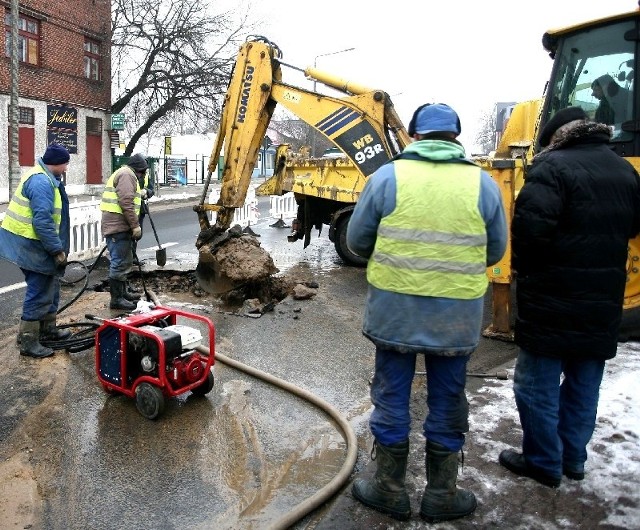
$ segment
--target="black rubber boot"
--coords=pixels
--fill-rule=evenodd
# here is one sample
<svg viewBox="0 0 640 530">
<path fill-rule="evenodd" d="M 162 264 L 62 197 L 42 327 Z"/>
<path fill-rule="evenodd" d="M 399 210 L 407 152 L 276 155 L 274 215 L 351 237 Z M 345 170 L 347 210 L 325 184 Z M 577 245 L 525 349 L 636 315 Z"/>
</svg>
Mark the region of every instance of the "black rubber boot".
<svg viewBox="0 0 640 530">
<path fill-rule="evenodd" d="M 125 283 L 124 298 L 129 301 L 132 302 L 137 302 L 140 300 L 140 296 L 138 292 L 137 292 L 130 286 L 128 281 Z"/>
<path fill-rule="evenodd" d="M 40 323 L 40 340 L 45 341 L 61 341 L 69 339 L 72 334 L 69 330 L 58 328 L 56 323 L 57 317 L 56 313 L 48 313 Z"/>
<path fill-rule="evenodd" d="M 372 460 L 377 460 L 377 467 L 375 475 L 372 479 L 356 479 L 351 490 L 355 498 L 365 505 L 399 520 L 407 520 L 411 515 L 409 498 L 405 486 L 405 479 L 409 449 L 409 442 L 406 440 L 386 447 L 375 441 L 372 453 Z"/>
<path fill-rule="evenodd" d="M 110 304 L 110 309 L 117 309 L 129 311 L 136 309 L 137 305 L 126 299 L 124 295 L 126 287 L 126 285 L 124 281 L 113 279 L 109 279 L 111 297 Z"/>
<path fill-rule="evenodd" d="M 506 449 L 501 452 L 499 456 L 499 463 L 517 475 L 529 477 L 546 486 L 553 488 L 559 487 L 561 483 L 561 476 L 553 476 L 542 470 L 529 465 L 526 460 L 523 454 L 510 449 Z"/>
<path fill-rule="evenodd" d="M 426 446 L 426 460 L 427 482 L 421 504 L 420 514 L 422 518 L 431 523 L 460 518 L 473 513 L 477 506 L 475 495 L 469 491 L 457 488 L 456 484 L 458 469 L 458 454 L 450 451 L 442 445 L 427 441 Z"/>
<path fill-rule="evenodd" d="M 41 345 L 39 341 L 40 333 L 40 321 L 29 321 L 21 320 L 20 323 L 19 332 L 20 354 L 26 356 L 37 358 L 43 358 L 51 356 L 54 353 L 52 349 Z"/>
</svg>

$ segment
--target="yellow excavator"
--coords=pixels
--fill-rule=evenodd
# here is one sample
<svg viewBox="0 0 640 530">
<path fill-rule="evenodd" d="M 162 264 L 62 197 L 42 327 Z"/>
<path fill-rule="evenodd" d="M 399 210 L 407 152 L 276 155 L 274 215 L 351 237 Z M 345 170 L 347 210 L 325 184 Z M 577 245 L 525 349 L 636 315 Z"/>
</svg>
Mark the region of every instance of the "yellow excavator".
<svg viewBox="0 0 640 530">
<path fill-rule="evenodd" d="M 307 245 L 311 228 L 327 224 L 338 253 L 346 263 L 359 264 L 356 256 L 350 253 L 344 240 L 348 219 L 368 176 L 403 149 L 410 140 L 386 93 L 342 80 L 312 68 L 302 70 L 282 62 L 280 50 L 265 38 L 254 38 L 241 47 L 228 88 L 218 136 L 210 160 L 209 173 L 199 205 L 193 208 L 198 212 L 201 231 L 196 244 L 200 252 L 200 264 L 205 263 L 217 241 L 229 227 L 235 209 L 243 205 L 261 142 L 277 104 L 282 105 L 322 134 L 346 155 L 343 159 L 316 159 L 288 150 L 287 146 L 278 147 L 274 177 L 264 188 L 274 195 L 294 191 L 299 210 L 291 240 L 302 238 Z M 475 159 L 499 184 L 509 220 L 532 158 L 538 150 L 537 134 L 557 111 L 568 106 L 581 106 L 593 118 L 599 103 L 591 88 L 594 80 L 606 78 L 615 82 L 624 98 L 618 97 L 615 120 L 610 124 L 612 131 L 611 149 L 640 169 L 640 93 L 635 91 L 640 40 L 640 10 L 636 10 L 545 32 L 542 43 L 553 60 L 551 75 L 541 99 L 515 105 L 495 153 Z M 512 339 L 512 281 L 511 256 L 509 247 L 503 259 L 487 271 L 492 285 L 492 320 L 484 335 L 505 340 Z M 628 280 L 624 303 L 625 315 L 640 305 L 640 240 L 629 242 Z M 307 77 L 343 93 L 344 97 L 327 96 L 287 84 L 282 81 L 282 66 L 303 71 Z M 217 204 L 206 204 L 207 189 L 224 145 L 221 194 Z M 210 210 L 217 213 L 215 225 L 211 226 L 207 217 Z"/>
<path fill-rule="evenodd" d="M 344 158 L 311 158 L 292 152 L 285 144 L 277 147 L 275 176 L 262 186 L 262 194 L 283 194 L 293 190 L 298 206 L 298 212 L 289 241 L 301 239 L 308 245 L 312 228 L 329 224 L 329 236 L 341 258 L 349 264 L 364 265 L 363 259 L 351 252 L 346 245 L 346 228 L 350 215 L 368 176 L 394 156 L 402 151 L 410 139 L 388 95 L 384 92 L 341 79 L 313 68 L 301 69 L 283 62 L 281 49 L 264 37 L 253 37 L 242 45 L 238 53 L 225 98 L 219 131 L 212 152 L 200 204 L 193 208 L 198 214 L 201 231 L 196 242 L 199 253 L 198 279 L 207 291 L 216 291 L 215 283 L 225 284 L 210 256 L 232 222 L 235 209 L 243 205 L 260 148 L 276 106 L 281 105 L 325 137 L 344 154 Z M 330 96 L 285 83 L 282 79 L 283 66 L 303 72 L 307 77 L 330 87 L 339 95 Z M 222 152 L 224 166 L 219 170 L 221 182 L 220 198 L 215 205 L 206 203 L 209 186 Z M 208 214 L 216 212 L 215 223 L 211 226 Z"/>
</svg>

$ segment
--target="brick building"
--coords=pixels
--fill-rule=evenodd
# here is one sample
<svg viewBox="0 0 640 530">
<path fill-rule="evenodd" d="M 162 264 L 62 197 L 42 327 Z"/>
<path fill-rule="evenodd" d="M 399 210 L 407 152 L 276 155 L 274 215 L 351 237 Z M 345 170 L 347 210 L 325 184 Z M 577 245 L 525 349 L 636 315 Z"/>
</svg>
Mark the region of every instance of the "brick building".
<svg viewBox="0 0 640 530">
<path fill-rule="evenodd" d="M 64 144 L 72 155 L 66 178 L 66 187 L 70 195 L 93 192 L 93 185 L 101 185 L 111 170 L 109 130 L 110 124 L 111 84 L 110 39 L 111 23 L 110 0 L 19 0 L 19 17 L 19 163 L 22 169 L 32 166 L 51 142 Z M 11 91 L 11 0 L 0 0 L 0 11 L 4 20 L 3 52 L 0 56 L 0 125 L 6 132 L 0 135 L 0 203 L 8 200 L 9 176 L 8 162 L 10 149 L 9 132 L 9 107 Z"/>
</svg>

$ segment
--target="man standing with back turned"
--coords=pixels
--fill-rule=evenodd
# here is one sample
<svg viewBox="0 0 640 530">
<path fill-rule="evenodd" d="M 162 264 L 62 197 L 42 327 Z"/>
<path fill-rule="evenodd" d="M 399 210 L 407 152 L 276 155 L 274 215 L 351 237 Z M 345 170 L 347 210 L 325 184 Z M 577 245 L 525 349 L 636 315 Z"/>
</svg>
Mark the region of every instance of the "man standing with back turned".
<svg viewBox="0 0 640 530">
<path fill-rule="evenodd" d="M 456 139 L 462 130 L 456 111 L 443 103 L 418 107 L 407 131 L 416 141 L 407 146 L 403 153 L 369 177 L 348 225 L 347 244 L 352 251 L 369 259 L 367 273 L 369 287 L 362 333 L 376 345 L 374 378 L 371 387 L 371 397 L 374 408 L 370 420 L 378 469 L 372 480 L 356 479 L 352 488 L 355 498 L 366 505 L 400 520 L 410 518 L 410 501 L 404 484 L 409 448 L 410 417 L 409 404 L 417 354 L 425 355 L 428 415 L 423 424 L 426 441 L 427 484 L 422 499 L 420 515 L 429 522 L 460 518 L 472 513 L 477 505 L 474 493 L 457 488 L 458 454 L 462 449 L 468 429 L 468 404 L 465 393 L 467 361 L 479 343 L 482 323 L 483 299 L 488 283 L 486 267 L 499 261 L 506 249 L 507 226 L 499 189 L 490 176 L 465 158 L 464 148 Z"/>
<path fill-rule="evenodd" d="M 516 474 L 529 477 L 549 487 L 559 487 L 563 474 L 572 480 L 583 480 L 587 454 L 586 447 L 594 431 L 600 386 L 606 361 L 616 355 L 618 333 L 622 315 L 629 241 L 640 229 L 640 182 L 633 166 L 609 149 L 610 129 L 605 124 L 590 122 L 581 107 L 569 107 L 557 112 L 542 130 L 539 143 L 545 149 L 535 157 L 525 183 L 516 200 L 512 230 L 513 267 L 517 274 L 516 281 L 518 310 L 514 338 L 520 348 L 514 373 L 514 393 L 523 432 L 522 454 L 510 449 L 501 452 L 499 463 Z"/>
</svg>

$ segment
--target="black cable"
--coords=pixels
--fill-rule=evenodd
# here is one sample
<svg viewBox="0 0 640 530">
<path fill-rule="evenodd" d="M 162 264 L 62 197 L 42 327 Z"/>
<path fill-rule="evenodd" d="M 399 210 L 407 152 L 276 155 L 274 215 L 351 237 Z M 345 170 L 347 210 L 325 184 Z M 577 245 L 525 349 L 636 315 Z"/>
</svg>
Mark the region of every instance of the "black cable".
<svg viewBox="0 0 640 530">
<path fill-rule="evenodd" d="M 81 328 L 80 330 L 72 333 L 70 338 L 62 340 L 42 340 L 40 341 L 43 346 L 51 348 L 55 351 L 65 350 L 70 353 L 74 353 L 86 350 L 92 348 L 95 344 L 95 332 L 101 323 L 91 322 L 79 322 L 81 323 L 66 324 L 55 326 L 59 329 L 70 328 Z"/>
<path fill-rule="evenodd" d="M 69 328 L 81 328 L 81 330 L 74 332 L 68 339 L 56 341 L 50 341 L 42 340 L 41 344 L 56 350 L 65 350 L 70 353 L 80 352 L 93 347 L 95 343 L 95 332 L 100 325 L 99 323 L 91 322 L 79 322 L 81 323 L 66 324 L 55 326 L 60 329 Z M 99 262 L 100 258 L 108 247 L 104 246 L 93 263 L 88 267 L 83 262 L 77 261 L 71 261 L 66 265 L 78 265 L 84 269 L 84 274 L 76 279 L 72 280 L 64 280 L 62 277 L 60 281 L 66 285 L 72 285 L 84 279 L 83 288 L 67 303 L 58 310 L 57 314 L 60 314 L 78 300 L 84 291 L 88 289 L 89 276 Z M 138 268 L 143 287 L 144 294 L 149 302 L 153 299 L 147 289 L 141 263 L 134 249 L 133 253 L 135 260 L 138 264 Z"/>
<path fill-rule="evenodd" d="M 60 308 L 58 309 L 57 314 L 61 313 L 74 303 L 82 294 L 86 290 L 88 286 L 89 278 L 90 273 L 93 271 L 99 261 L 100 258 L 107 248 L 105 245 L 100 252 L 96 259 L 93 263 L 89 268 L 83 263 L 79 261 L 72 261 L 68 262 L 67 267 L 71 264 L 78 264 L 86 270 L 85 274 L 80 278 L 76 280 L 72 281 L 66 281 L 61 278 L 61 283 L 64 283 L 66 285 L 71 285 L 81 280 L 79 279 L 84 279 L 84 284 L 82 288 L 70 301 Z"/>
</svg>

